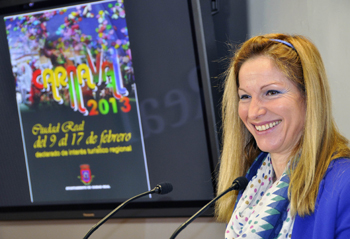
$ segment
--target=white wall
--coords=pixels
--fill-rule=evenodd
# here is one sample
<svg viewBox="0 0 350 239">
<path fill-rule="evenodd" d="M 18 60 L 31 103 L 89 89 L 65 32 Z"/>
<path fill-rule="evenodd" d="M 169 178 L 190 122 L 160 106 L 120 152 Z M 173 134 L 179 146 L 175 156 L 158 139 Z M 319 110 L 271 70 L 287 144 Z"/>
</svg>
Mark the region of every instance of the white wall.
<svg viewBox="0 0 350 239">
<path fill-rule="evenodd" d="M 350 86 L 350 62 L 349 58 L 350 54 L 350 30 L 349 26 L 350 20 L 350 1 L 346 0 L 278 0 L 248 0 L 249 20 L 250 36 L 261 35 L 259 34 L 282 32 L 280 33 L 300 34 L 309 38 L 318 48 L 322 56 L 325 65 L 329 80 L 332 94 L 333 104 L 333 113 L 337 124 L 341 132 L 348 138 L 350 138 L 350 128 L 349 124 L 350 114 L 349 94 Z"/>
<path fill-rule="evenodd" d="M 332 92 L 335 118 L 340 130 L 350 139 L 350 126 L 346 125 L 350 117 L 350 107 L 348 93 L 350 86 L 350 69 L 348 57 L 350 53 L 350 1 L 346 0 L 248 0 L 250 36 L 273 32 L 279 32 L 304 35 L 310 38 L 320 50 L 329 76 Z M 89 229 L 97 221 L 89 220 L 63 220 L 61 221 L 36 221 L 14 222 L 0 222 L 0 238 L 5 239 L 19 238 L 34 239 L 59 239 L 82 238 Z M 90 237 L 103 239 L 116 238 L 131 238 L 152 239 L 169 238 L 173 231 L 187 218 L 179 218 L 173 219 L 114 219 L 104 225 Z M 207 239 L 224 238 L 224 224 L 217 223 L 211 218 L 201 218 L 196 220 L 181 233 L 177 238 Z"/>
</svg>

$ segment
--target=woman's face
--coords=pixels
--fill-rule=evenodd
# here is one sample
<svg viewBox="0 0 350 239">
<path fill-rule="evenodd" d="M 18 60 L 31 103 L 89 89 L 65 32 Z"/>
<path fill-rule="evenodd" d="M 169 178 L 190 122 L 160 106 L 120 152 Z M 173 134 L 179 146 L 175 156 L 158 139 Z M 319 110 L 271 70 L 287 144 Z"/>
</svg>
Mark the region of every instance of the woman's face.
<svg viewBox="0 0 350 239">
<path fill-rule="evenodd" d="M 254 137 L 260 150 L 271 153 L 271 156 L 276 155 L 284 157 L 288 157 L 300 139 L 303 129 L 306 109 L 304 100 L 298 88 L 277 68 L 272 60 L 264 55 L 247 60 L 241 67 L 239 74 L 239 83 L 238 94 L 240 99 L 239 104 L 239 115 L 244 124 Z"/>
</svg>

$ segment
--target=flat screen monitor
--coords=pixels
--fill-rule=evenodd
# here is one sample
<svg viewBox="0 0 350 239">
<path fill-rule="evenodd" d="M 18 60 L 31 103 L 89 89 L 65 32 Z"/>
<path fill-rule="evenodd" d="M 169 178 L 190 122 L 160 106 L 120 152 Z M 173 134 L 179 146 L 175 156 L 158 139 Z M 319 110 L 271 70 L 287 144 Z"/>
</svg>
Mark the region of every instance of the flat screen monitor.
<svg viewBox="0 0 350 239">
<path fill-rule="evenodd" d="M 0 50 L 1 54 L 0 75 L 0 123 L 0 220 L 101 217 L 128 198 L 151 189 L 161 182 L 170 182 L 174 189 L 169 195 L 152 195 L 139 199 L 118 213 L 115 217 L 188 216 L 214 197 L 215 192 L 214 169 L 218 159 L 218 151 L 211 97 L 208 90 L 205 61 L 198 47 L 201 36 L 198 32 L 198 14 L 194 14 L 193 2 L 189 1 L 141 1 L 106 0 L 102 1 L 67 2 L 45 1 L 8 6 L 1 9 L 0 20 Z"/>
</svg>

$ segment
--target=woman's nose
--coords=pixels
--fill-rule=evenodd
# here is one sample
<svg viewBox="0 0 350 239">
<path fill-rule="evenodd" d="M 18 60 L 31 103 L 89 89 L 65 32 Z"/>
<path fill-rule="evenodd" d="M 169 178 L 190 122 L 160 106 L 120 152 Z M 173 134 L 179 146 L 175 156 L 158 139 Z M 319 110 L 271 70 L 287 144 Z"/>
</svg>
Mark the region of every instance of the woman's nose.
<svg viewBox="0 0 350 239">
<path fill-rule="evenodd" d="M 254 119 L 258 118 L 263 115 L 266 114 L 266 109 L 263 103 L 263 102 L 256 98 L 252 98 L 252 99 L 249 105 L 248 113 L 248 117 L 252 119 Z"/>
</svg>

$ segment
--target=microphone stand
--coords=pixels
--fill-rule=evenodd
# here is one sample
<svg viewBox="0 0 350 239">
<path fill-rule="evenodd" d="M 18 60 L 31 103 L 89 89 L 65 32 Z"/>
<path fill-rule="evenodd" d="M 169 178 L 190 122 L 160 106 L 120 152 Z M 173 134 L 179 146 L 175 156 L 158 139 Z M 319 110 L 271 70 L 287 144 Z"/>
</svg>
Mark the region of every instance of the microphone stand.
<svg viewBox="0 0 350 239">
<path fill-rule="evenodd" d="M 246 187 L 248 183 L 248 180 L 244 177 L 240 177 L 236 178 L 230 187 L 220 194 L 213 199 L 202 208 L 195 214 L 193 216 L 180 226 L 175 231 L 170 238 L 170 239 L 174 239 L 185 227 L 200 215 L 209 207 L 215 202 L 227 193 L 233 190 L 244 190 Z"/>
<path fill-rule="evenodd" d="M 111 217 L 118 211 L 123 208 L 126 204 L 136 199 L 146 195 L 154 193 L 159 189 L 155 188 L 150 191 L 145 192 L 135 196 L 127 200 L 121 204 L 107 215 L 91 228 L 88 232 L 84 237 L 83 239 L 86 239 L 96 230 L 105 222 Z"/>
<path fill-rule="evenodd" d="M 213 199 L 202 208 L 184 223 L 177 228 L 175 232 L 174 232 L 170 238 L 170 239 L 174 239 L 183 229 L 200 215 L 206 210 L 215 202 L 227 193 L 235 189 L 234 187 L 237 185 L 233 185 L 227 189 L 218 196 Z"/>
</svg>

